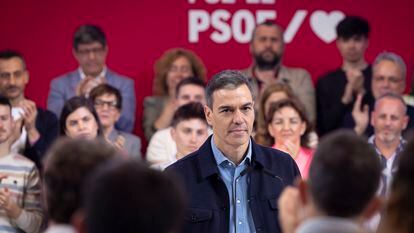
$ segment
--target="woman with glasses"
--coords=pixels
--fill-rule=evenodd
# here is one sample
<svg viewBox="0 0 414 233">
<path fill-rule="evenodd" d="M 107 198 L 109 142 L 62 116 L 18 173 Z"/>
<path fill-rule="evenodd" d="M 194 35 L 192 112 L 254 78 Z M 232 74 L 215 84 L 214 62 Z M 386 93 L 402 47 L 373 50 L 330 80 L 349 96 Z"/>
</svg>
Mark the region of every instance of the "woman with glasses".
<svg viewBox="0 0 414 233">
<path fill-rule="evenodd" d="M 173 115 L 178 106 L 175 100 L 176 94 L 176 86 L 183 79 L 191 77 L 197 77 L 205 81 L 205 67 L 199 58 L 192 52 L 188 50 L 178 48 L 176 49 L 172 49 L 164 53 L 162 57 L 156 62 L 155 67 L 154 92 L 155 96 L 146 97 L 144 101 L 143 126 L 145 137 L 149 140 L 156 131 L 170 126 Z"/>
<path fill-rule="evenodd" d="M 122 108 L 122 96 L 119 90 L 107 84 L 101 84 L 91 90 L 90 95 L 91 102 L 93 103 L 102 126 L 103 136 L 107 142 L 113 145 L 118 149 L 124 152 L 130 157 L 141 159 L 141 143 L 140 138 L 132 134 L 118 130 L 115 127 L 116 122 L 118 121 L 121 114 Z"/>
</svg>

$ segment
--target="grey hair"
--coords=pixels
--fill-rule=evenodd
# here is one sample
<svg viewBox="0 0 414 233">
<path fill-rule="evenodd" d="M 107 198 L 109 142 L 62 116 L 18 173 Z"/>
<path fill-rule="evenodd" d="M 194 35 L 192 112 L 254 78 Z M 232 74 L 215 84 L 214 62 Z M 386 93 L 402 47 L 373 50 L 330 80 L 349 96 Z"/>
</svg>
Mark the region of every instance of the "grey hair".
<svg viewBox="0 0 414 233">
<path fill-rule="evenodd" d="M 218 90 L 224 89 L 233 90 L 239 87 L 239 86 L 246 85 L 250 91 L 253 101 L 255 98 L 255 94 L 252 84 L 249 80 L 246 75 L 245 75 L 239 71 L 235 70 L 224 70 L 214 75 L 208 83 L 206 89 L 206 102 L 208 107 L 212 110 L 213 100 L 213 93 Z"/>
<path fill-rule="evenodd" d="M 402 57 L 395 53 L 385 51 L 377 55 L 373 64 L 373 68 L 374 67 L 380 63 L 380 62 L 385 60 L 390 61 L 398 65 L 402 71 L 404 83 L 405 83 L 407 71 L 406 65 Z"/>
</svg>

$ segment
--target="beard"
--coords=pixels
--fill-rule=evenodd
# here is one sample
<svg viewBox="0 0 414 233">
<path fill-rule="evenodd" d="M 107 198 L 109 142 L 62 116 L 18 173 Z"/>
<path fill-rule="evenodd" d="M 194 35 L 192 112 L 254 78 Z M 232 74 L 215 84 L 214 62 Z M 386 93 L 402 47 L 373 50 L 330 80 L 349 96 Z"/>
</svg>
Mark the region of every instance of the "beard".
<svg viewBox="0 0 414 233">
<path fill-rule="evenodd" d="M 278 65 L 279 65 L 281 59 L 281 55 L 269 50 L 266 50 L 261 53 L 258 53 L 254 54 L 255 63 L 258 69 L 261 70 L 272 70 Z M 272 55 L 270 58 L 265 56 L 265 53 L 268 53 L 269 51 Z"/>
</svg>

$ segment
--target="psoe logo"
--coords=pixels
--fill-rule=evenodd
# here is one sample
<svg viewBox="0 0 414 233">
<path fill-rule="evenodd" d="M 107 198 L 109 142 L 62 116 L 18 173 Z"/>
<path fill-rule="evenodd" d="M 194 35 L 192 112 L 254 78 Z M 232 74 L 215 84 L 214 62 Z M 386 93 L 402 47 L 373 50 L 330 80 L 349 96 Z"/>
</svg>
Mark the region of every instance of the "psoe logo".
<svg viewBox="0 0 414 233">
<path fill-rule="evenodd" d="M 236 10 L 232 15 L 228 10 L 222 9 L 217 9 L 210 13 L 205 10 L 199 9 L 193 9 L 188 11 L 188 39 L 190 43 L 200 43 L 200 35 L 210 33 L 209 38 L 216 43 L 225 43 L 233 39 L 239 43 L 248 43 L 255 25 L 268 20 L 275 20 L 277 17 L 277 12 L 274 10 L 260 10 L 252 11 L 245 9 Z M 313 32 L 319 39 L 328 44 L 334 41 L 336 38 L 335 26 L 346 16 L 343 12 L 338 10 L 328 12 L 321 10 L 317 10 L 310 13 L 307 10 L 299 9 L 295 13 L 285 29 L 284 39 L 286 43 L 292 42 L 297 32 L 303 25 L 307 16 L 310 15 L 309 20 L 309 25 Z"/>
</svg>

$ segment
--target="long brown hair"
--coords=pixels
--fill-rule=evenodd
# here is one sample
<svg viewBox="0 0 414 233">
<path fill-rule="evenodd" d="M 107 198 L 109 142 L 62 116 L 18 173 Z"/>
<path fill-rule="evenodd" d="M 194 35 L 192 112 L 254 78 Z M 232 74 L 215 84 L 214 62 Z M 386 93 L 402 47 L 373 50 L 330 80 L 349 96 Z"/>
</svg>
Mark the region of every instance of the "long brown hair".
<svg viewBox="0 0 414 233">
<path fill-rule="evenodd" d="M 190 62 L 193 74 L 193 76 L 202 79 L 204 82 L 206 79 L 206 70 L 204 65 L 200 58 L 192 51 L 181 48 L 175 48 L 167 51 L 156 61 L 155 66 L 155 77 L 154 81 L 153 90 L 155 95 L 160 95 L 164 96 L 169 94 L 168 91 L 167 81 L 166 79 L 169 71 L 173 62 L 177 59 L 181 57 L 185 57 Z"/>
<path fill-rule="evenodd" d="M 263 92 L 261 95 L 260 101 L 259 102 L 259 106 L 257 118 L 257 128 L 256 126 L 257 131 L 255 137 L 255 141 L 260 144 L 263 145 L 268 146 L 272 146 L 273 142 L 272 137 L 268 134 L 266 121 L 265 120 L 266 113 L 265 112 L 265 104 L 269 97 L 274 93 L 281 92 L 285 93 L 288 98 L 295 98 L 295 96 L 291 88 L 286 84 L 281 83 L 277 83 L 275 84 L 269 85 Z"/>
</svg>

